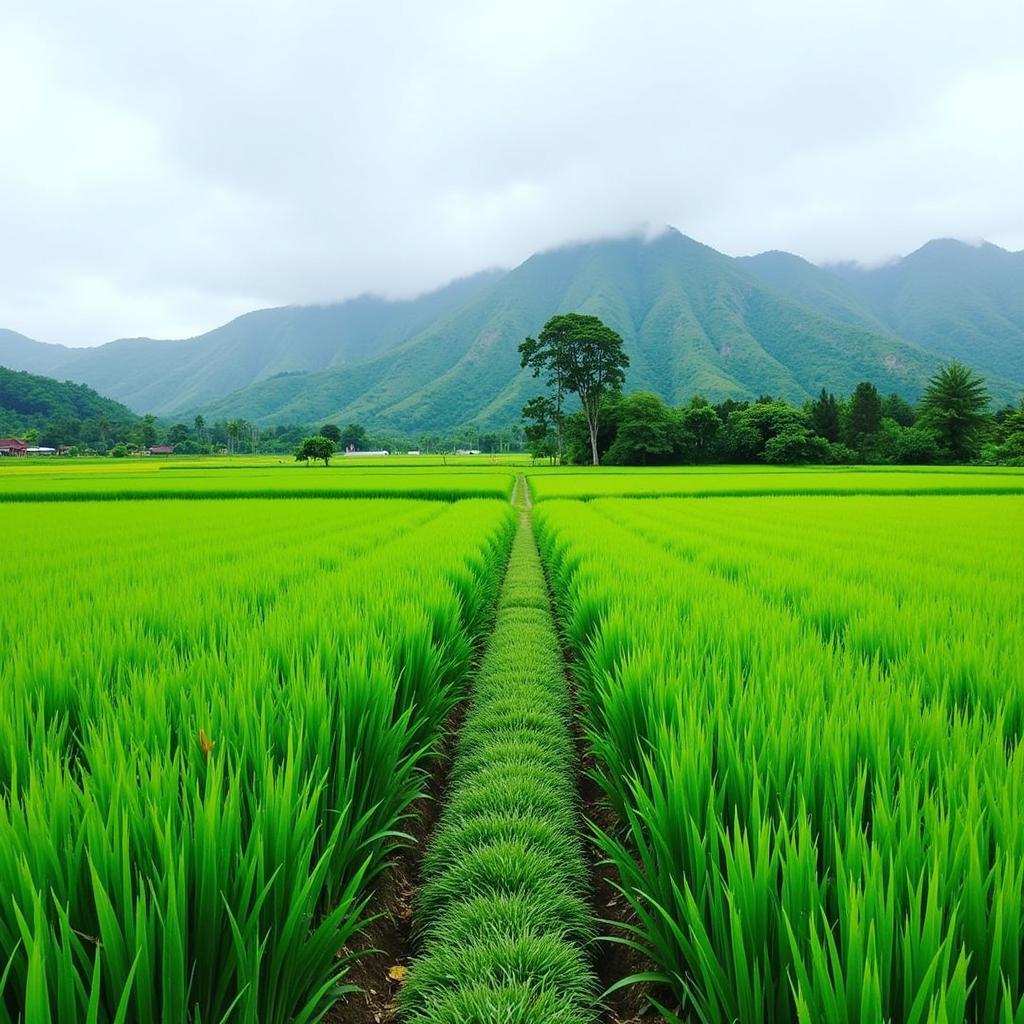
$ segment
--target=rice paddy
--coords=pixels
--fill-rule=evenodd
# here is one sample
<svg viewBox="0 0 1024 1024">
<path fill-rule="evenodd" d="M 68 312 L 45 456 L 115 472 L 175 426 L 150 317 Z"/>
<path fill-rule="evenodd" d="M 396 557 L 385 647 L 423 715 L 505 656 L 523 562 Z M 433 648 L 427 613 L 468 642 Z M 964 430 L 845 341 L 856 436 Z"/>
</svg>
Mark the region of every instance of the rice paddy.
<svg viewBox="0 0 1024 1024">
<path fill-rule="evenodd" d="M 297 466 L 264 459 L 1 464 L 0 649 L 0 1024 L 387 1022 L 418 1024 L 618 1024 L 624 992 L 652 1001 L 649 1019 L 678 1024 L 954 1024 L 1024 1024 L 1024 473 L 1000 469 L 601 470 L 407 458 L 385 465 Z M 383 952 L 394 974 L 366 975 L 372 920 L 386 914 L 406 938 Z M 384 900 L 398 853 L 413 865 L 408 919 Z M 437 828 L 420 827 L 426 792 L 437 794 Z M 597 898 L 599 873 L 620 888 L 620 899 Z M 627 940 L 626 954 L 612 957 L 608 933 Z"/>
<path fill-rule="evenodd" d="M 579 665 L 583 712 L 601 783 L 623 829 L 598 836 L 635 911 L 633 938 L 663 986 L 664 1018 L 707 1022 L 1024 1021 L 1022 882 L 1024 878 L 1024 678 L 1024 505 L 1018 497 L 725 498 L 720 500 L 545 502 L 536 511 L 541 540 Z"/>
<path fill-rule="evenodd" d="M 534 499 L 565 498 L 588 500 L 601 497 L 704 497 L 801 495 L 912 494 L 1024 494 L 1024 469 L 1005 467 L 782 467 L 748 466 L 620 468 L 604 466 L 598 473 L 587 467 L 536 467 L 527 470 Z"/>
</svg>

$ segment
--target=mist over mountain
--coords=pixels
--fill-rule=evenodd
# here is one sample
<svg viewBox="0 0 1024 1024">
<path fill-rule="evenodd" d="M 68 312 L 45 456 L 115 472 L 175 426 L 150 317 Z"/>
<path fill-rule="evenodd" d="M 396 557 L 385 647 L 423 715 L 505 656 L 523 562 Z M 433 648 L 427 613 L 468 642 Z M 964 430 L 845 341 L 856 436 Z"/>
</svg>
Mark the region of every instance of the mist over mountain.
<svg viewBox="0 0 1024 1024">
<path fill-rule="evenodd" d="M 932 242 L 901 260 L 874 269 L 845 264 L 821 267 L 782 251 L 732 259 L 672 229 L 650 240 L 635 236 L 572 245 L 535 255 L 511 271 L 485 272 L 412 300 L 393 301 L 367 296 L 332 305 L 254 311 L 198 338 L 181 341 L 124 339 L 89 350 L 43 345 L 9 331 L 0 331 L 0 364 L 83 382 L 135 409 L 171 416 L 243 417 L 262 424 L 350 419 L 409 432 L 473 423 L 490 426 L 511 423 L 538 385 L 519 365 L 517 344 L 557 312 L 579 311 L 598 315 L 623 335 L 631 361 L 626 388 L 654 390 L 673 403 L 700 393 L 715 401 L 770 393 L 798 403 L 824 386 L 845 393 L 863 379 L 913 400 L 942 361 L 955 356 L 986 374 L 995 400 L 1013 400 L 1024 388 L 1024 254 L 947 240 Z"/>
</svg>

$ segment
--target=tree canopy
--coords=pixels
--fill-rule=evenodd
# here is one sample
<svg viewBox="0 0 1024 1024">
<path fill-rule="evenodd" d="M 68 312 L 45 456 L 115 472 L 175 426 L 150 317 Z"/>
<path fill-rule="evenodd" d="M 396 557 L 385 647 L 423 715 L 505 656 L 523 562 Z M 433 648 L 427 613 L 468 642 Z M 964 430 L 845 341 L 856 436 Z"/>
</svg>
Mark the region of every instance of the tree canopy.
<svg viewBox="0 0 1024 1024">
<path fill-rule="evenodd" d="M 595 316 L 576 313 L 555 315 L 548 321 L 536 339 L 528 336 L 519 346 L 522 367 L 531 367 L 534 378 L 545 374 L 545 382 L 552 390 L 556 417 L 560 415 L 565 394 L 577 396 L 588 426 L 593 464 L 599 465 L 598 435 L 602 403 L 608 396 L 617 394 L 621 391 L 629 361 L 624 351 L 622 337 Z"/>
<path fill-rule="evenodd" d="M 322 435 L 314 435 L 304 438 L 297 450 L 295 455 L 296 461 L 323 461 L 325 467 L 329 465 L 330 458 L 335 454 L 336 448 L 335 442 L 331 439 Z"/>
<path fill-rule="evenodd" d="M 933 428 L 942 442 L 956 460 L 964 461 L 972 457 L 979 447 L 978 431 L 984 420 L 989 401 L 988 391 L 982 378 L 958 361 L 952 361 L 944 366 L 930 379 L 920 404 L 922 420 Z"/>
</svg>

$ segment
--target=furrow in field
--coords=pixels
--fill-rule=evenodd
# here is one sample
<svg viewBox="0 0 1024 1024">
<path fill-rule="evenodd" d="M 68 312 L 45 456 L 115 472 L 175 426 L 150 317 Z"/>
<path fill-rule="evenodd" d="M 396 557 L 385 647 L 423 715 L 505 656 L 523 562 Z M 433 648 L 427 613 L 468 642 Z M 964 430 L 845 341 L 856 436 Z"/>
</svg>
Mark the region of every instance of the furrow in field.
<svg viewBox="0 0 1024 1024">
<path fill-rule="evenodd" d="M 571 702 L 538 554 L 529 521 L 523 514 L 515 540 L 492 635 L 477 676 L 454 760 L 447 803 L 424 864 L 424 884 L 416 905 L 416 921 L 423 940 L 423 953 L 414 963 L 401 997 L 402 1019 L 409 1024 L 582 1024 L 596 1020 L 595 981 L 587 950 L 595 928 L 587 899 L 587 872 L 579 826 L 574 766 L 575 748 L 570 728 Z"/>
</svg>

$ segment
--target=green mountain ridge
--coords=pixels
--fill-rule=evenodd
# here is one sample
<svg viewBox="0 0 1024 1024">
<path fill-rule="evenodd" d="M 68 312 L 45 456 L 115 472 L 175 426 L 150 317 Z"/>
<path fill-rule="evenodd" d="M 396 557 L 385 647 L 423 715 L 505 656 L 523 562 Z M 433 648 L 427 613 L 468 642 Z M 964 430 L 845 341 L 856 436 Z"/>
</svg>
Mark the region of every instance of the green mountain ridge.
<svg viewBox="0 0 1024 1024">
<path fill-rule="evenodd" d="M 800 402 L 824 386 L 850 392 L 861 379 L 873 380 L 882 390 L 915 398 L 942 360 L 935 353 L 888 331 L 854 298 L 844 299 L 842 282 L 832 286 L 832 310 L 823 302 L 800 304 L 748 270 L 746 265 L 674 231 L 647 241 L 637 237 L 575 245 L 534 256 L 499 280 L 470 304 L 380 357 L 341 369 L 250 385 L 205 409 L 210 416 L 244 416 L 262 423 L 357 419 L 381 427 L 408 430 L 444 429 L 467 422 L 490 428 L 516 420 L 522 403 L 540 387 L 519 365 L 517 343 L 556 313 L 572 310 L 599 315 L 622 335 L 631 359 L 626 388 L 655 390 L 670 402 L 683 402 L 697 392 L 715 400 L 769 393 Z M 998 379 L 992 388 L 1000 397 L 1011 397 L 1017 385 Z"/>
<path fill-rule="evenodd" d="M 82 381 L 139 411 L 170 415 L 202 406 L 248 384 L 285 372 L 326 369 L 373 356 L 395 345 L 484 288 L 500 273 L 488 270 L 411 300 L 391 301 L 370 295 L 331 305 L 282 307 L 251 312 L 196 338 L 179 341 L 159 341 L 147 338 L 121 339 L 93 348 L 69 348 L 34 342 L 12 332 L 0 332 L 0 364 Z"/>
<path fill-rule="evenodd" d="M 104 420 L 111 424 L 125 424 L 137 422 L 138 417 L 123 405 L 100 395 L 88 386 L 67 381 L 61 382 L 46 376 L 17 371 L 0 366 L 0 436 L 18 437 L 30 428 L 44 429 L 57 421 Z"/>
<path fill-rule="evenodd" d="M 242 417 L 264 425 L 354 419 L 375 427 L 411 432 L 464 425 L 501 426 L 517 420 L 522 403 L 541 386 L 519 367 L 517 344 L 557 312 L 577 311 L 597 314 L 622 334 L 631 359 L 626 388 L 655 390 L 670 402 L 682 402 L 698 392 L 715 401 L 770 393 L 798 403 L 823 387 L 847 393 L 863 378 L 913 400 L 941 362 L 955 356 L 986 374 L 995 401 L 1013 401 L 1024 389 L 1024 254 L 940 239 L 902 259 L 875 269 L 849 264 L 817 266 L 784 251 L 734 259 L 671 229 L 651 239 L 633 236 L 574 244 L 532 256 L 513 270 L 481 273 L 412 300 L 394 301 L 368 296 L 333 305 L 259 310 L 186 342 L 123 339 L 91 350 L 46 345 L 0 330 L 0 363 L 85 382 L 135 409 L 183 419 L 201 411 L 207 418 Z"/>
</svg>

